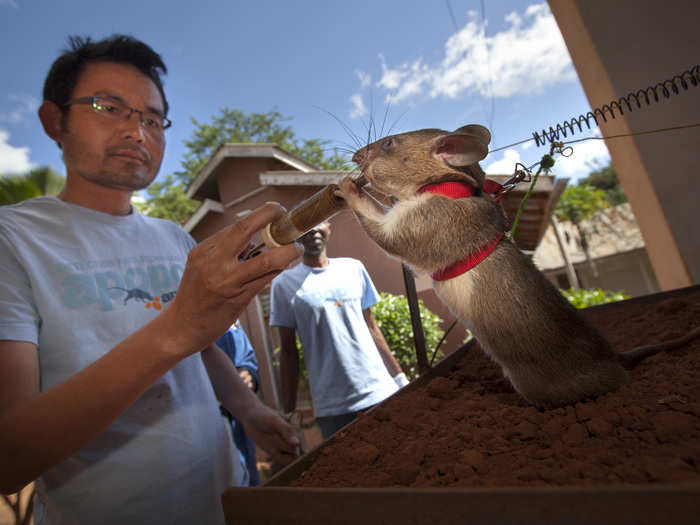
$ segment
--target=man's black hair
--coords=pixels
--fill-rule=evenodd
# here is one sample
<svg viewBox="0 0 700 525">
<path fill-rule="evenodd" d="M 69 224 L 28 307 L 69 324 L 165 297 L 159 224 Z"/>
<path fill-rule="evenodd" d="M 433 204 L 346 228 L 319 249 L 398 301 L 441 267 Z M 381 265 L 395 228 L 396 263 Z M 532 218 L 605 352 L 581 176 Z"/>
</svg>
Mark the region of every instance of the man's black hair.
<svg viewBox="0 0 700 525">
<path fill-rule="evenodd" d="M 162 98 L 164 106 L 164 115 L 167 115 L 169 107 L 164 92 L 160 75 L 167 73 L 167 69 L 160 55 L 146 44 L 128 35 L 116 34 L 94 43 L 90 37 L 71 36 L 68 40 L 70 48 L 63 51 L 62 55 L 54 61 L 44 83 L 43 94 L 44 101 L 50 101 L 56 104 L 63 110 L 65 103 L 71 99 L 74 88 L 87 64 L 94 62 L 109 62 L 127 64 L 135 67 L 155 83 Z"/>
</svg>

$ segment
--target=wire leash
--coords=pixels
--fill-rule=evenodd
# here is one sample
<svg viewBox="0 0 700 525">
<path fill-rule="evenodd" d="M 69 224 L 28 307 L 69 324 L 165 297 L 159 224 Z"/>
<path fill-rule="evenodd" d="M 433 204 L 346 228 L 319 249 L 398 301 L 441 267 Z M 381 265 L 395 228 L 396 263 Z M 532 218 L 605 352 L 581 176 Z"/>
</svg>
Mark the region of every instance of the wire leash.
<svg viewBox="0 0 700 525">
<path fill-rule="evenodd" d="M 564 141 L 550 141 L 550 154 L 545 154 L 540 161 L 528 167 L 519 162 L 515 164 L 514 175 L 503 185 L 503 189 L 495 194 L 495 201 L 500 200 L 507 192 L 512 190 L 520 182 L 533 182 L 522 200 L 510 231 L 510 239 L 514 238 L 515 231 L 519 222 L 525 203 L 534 189 L 538 178 L 543 168 L 547 174 L 554 164 L 554 154 L 558 154 L 564 157 L 569 157 L 573 155 L 575 149 L 570 145 L 591 140 L 605 140 L 644 135 L 700 127 L 700 123 L 690 124 L 624 134 L 612 135 L 605 137 L 588 137 Z M 531 141 L 536 139 L 532 138 L 490 151 L 491 153 Z M 532 170 L 538 166 L 541 166 L 533 177 Z"/>
</svg>

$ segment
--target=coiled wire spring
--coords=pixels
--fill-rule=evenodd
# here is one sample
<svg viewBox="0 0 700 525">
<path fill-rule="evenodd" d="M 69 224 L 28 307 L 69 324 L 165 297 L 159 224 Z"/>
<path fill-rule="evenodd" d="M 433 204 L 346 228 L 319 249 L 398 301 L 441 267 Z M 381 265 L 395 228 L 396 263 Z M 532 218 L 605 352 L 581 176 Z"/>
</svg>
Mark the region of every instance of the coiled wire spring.
<svg viewBox="0 0 700 525">
<path fill-rule="evenodd" d="M 625 109 L 630 113 L 635 107 L 640 110 L 643 101 L 647 107 L 653 103 L 659 103 L 663 98 L 668 99 L 673 95 L 681 94 L 681 90 L 686 91 L 691 87 L 697 87 L 700 83 L 700 64 L 680 74 L 656 84 L 629 94 L 607 104 L 552 127 L 547 130 L 543 129 L 540 133 L 534 132 L 533 137 L 537 146 L 560 141 L 569 135 L 582 132 L 584 123 L 588 130 L 592 128 L 592 121 L 596 126 L 600 124 L 599 119 L 606 123 L 609 118 L 615 119 L 617 115 L 624 115 Z"/>
</svg>

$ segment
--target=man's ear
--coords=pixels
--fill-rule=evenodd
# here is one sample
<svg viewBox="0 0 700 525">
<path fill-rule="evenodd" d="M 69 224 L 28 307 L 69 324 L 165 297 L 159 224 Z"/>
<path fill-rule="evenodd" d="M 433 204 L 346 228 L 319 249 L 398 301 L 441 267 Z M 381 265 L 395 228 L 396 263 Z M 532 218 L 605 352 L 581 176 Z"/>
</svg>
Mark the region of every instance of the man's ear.
<svg viewBox="0 0 700 525">
<path fill-rule="evenodd" d="M 469 125 L 461 128 L 450 134 L 442 136 L 437 140 L 434 154 L 444 162 L 449 165 L 455 167 L 463 167 L 472 165 L 486 157 L 488 153 L 488 145 L 490 141 L 490 133 L 485 127 L 477 125 Z"/>
<path fill-rule="evenodd" d="M 40 107 L 39 106 L 38 114 L 43 127 L 46 134 L 57 143 L 60 148 L 61 144 L 63 130 L 62 123 L 63 114 L 58 105 L 50 101 L 44 101 Z"/>
</svg>

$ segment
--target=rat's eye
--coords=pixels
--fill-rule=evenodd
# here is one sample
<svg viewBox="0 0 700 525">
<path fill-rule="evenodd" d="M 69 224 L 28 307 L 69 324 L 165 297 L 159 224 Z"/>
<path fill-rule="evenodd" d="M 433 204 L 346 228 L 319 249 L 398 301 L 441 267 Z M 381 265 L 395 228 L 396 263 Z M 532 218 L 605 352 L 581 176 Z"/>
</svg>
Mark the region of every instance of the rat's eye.
<svg viewBox="0 0 700 525">
<path fill-rule="evenodd" d="M 382 143 L 382 148 L 384 149 L 388 149 L 392 147 L 394 142 L 393 138 L 389 138 Z"/>
</svg>

